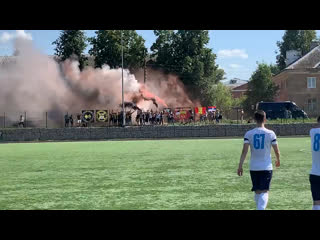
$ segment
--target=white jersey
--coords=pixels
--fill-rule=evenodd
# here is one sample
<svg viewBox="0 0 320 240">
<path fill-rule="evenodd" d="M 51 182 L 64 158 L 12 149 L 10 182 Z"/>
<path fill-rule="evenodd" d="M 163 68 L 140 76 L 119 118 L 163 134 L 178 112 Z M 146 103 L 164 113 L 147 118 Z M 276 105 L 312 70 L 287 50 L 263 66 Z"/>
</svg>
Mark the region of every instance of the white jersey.
<svg viewBox="0 0 320 240">
<path fill-rule="evenodd" d="M 267 170 L 272 170 L 271 151 L 271 144 L 276 145 L 277 143 L 276 135 L 275 135 L 274 131 L 265 128 L 259 127 L 251 130 L 246 133 L 244 137 L 244 143 L 249 143 L 250 145 L 251 154 L 250 165 L 250 170 L 256 171 Z"/>
<path fill-rule="evenodd" d="M 311 143 L 312 159 L 312 168 L 310 174 L 320 176 L 320 128 L 314 128 L 310 130 Z"/>
</svg>

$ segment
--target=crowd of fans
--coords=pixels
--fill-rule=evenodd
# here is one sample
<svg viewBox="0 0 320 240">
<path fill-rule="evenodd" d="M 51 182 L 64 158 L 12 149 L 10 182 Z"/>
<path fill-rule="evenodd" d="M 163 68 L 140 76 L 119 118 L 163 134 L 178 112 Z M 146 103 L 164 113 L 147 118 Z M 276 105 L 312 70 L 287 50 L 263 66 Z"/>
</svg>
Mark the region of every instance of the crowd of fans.
<svg viewBox="0 0 320 240">
<path fill-rule="evenodd" d="M 164 121 L 164 112 L 162 111 L 158 112 L 158 111 L 155 112 L 147 110 L 147 112 L 144 112 L 140 110 L 138 110 L 136 117 L 136 123 L 139 125 L 163 125 Z"/>
<path fill-rule="evenodd" d="M 192 109 L 188 110 L 181 110 L 181 117 L 180 114 L 180 110 L 177 110 L 174 112 L 169 109 L 164 109 L 163 111 L 159 111 L 147 110 L 148 111 L 137 110 L 134 121 L 132 116 L 135 110 L 127 111 L 125 114 L 125 125 L 137 125 L 141 126 L 150 125 L 165 125 L 179 123 L 184 124 L 188 124 L 198 122 L 205 122 L 213 124 L 215 123 L 217 124 L 221 122 L 223 117 L 221 112 L 218 108 L 216 111 L 207 111 L 203 114 L 195 114 Z M 96 126 L 91 122 L 85 121 L 82 114 L 76 114 L 75 120 L 72 114 L 70 116 L 68 113 L 64 115 L 64 127 L 81 127 Z M 123 111 L 114 111 L 112 110 L 109 114 L 105 123 L 106 123 L 110 126 L 121 126 L 123 123 Z M 18 124 L 18 127 L 26 128 L 26 120 L 24 115 L 20 115 Z M 285 109 L 284 113 L 284 117 L 285 121 L 288 119 L 292 118 L 292 114 L 289 110 Z M 239 117 L 241 124 L 244 122 L 244 113 L 243 109 L 238 109 Z M 250 117 L 247 121 L 247 123 L 252 123 L 253 121 Z M 182 113 L 184 116 L 182 117 Z"/>
<path fill-rule="evenodd" d="M 132 121 L 134 111 L 127 111 L 125 115 L 125 125 L 137 125 L 141 126 L 150 125 L 163 125 L 179 123 L 185 124 L 189 124 L 195 122 L 204 122 L 217 123 L 221 122 L 222 118 L 222 114 L 218 111 L 208 112 L 196 116 L 192 110 L 187 110 L 189 111 L 188 115 L 180 118 L 180 112 L 178 111 L 174 112 L 170 110 L 171 111 L 160 111 L 146 110 L 148 111 L 137 110 L 135 117 L 135 122 Z M 64 114 L 64 127 L 83 127 L 94 126 L 91 122 L 85 121 L 82 114 L 76 114 L 76 118 L 71 114 Z M 116 112 L 112 110 L 109 114 L 106 123 L 111 126 L 121 126 L 123 123 L 123 111 L 118 111 Z M 26 127 L 25 118 L 23 115 L 20 115 L 18 127 Z"/>
<path fill-rule="evenodd" d="M 208 121 L 212 123 L 213 122 L 214 122 L 218 123 L 222 121 L 222 115 L 220 111 L 218 110 L 216 111 L 206 112 L 206 114 L 201 115 L 200 118 L 200 122 Z"/>
<path fill-rule="evenodd" d="M 148 111 L 137 110 L 134 123 L 132 117 L 134 111 L 127 111 L 125 115 L 125 125 L 137 125 L 141 126 L 150 125 L 156 125 L 173 124 L 178 123 L 187 124 L 195 122 L 196 118 L 194 112 L 191 110 L 189 110 L 188 117 L 180 118 L 180 112 L 164 111 L 160 111 L 146 110 Z M 198 116 L 197 121 L 204 122 L 214 122 L 219 123 L 222 119 L 222 114 L 218 111 L 214 112 L 207 112 Z M 109 114 L 108 125 L 113 126 L 121 126 L 123 123 L 123 112 L 121 111 L 116 112 L 112 110 Z M 76 119 L 76 127 L 86 127 L 90 124 L 83 119 L 81 114 L 77 114 Z M 73 127 L 74 123 L 73 116 L 66 114 L 64 117 L 65 123 L 65 127 Z"/>
</svg>

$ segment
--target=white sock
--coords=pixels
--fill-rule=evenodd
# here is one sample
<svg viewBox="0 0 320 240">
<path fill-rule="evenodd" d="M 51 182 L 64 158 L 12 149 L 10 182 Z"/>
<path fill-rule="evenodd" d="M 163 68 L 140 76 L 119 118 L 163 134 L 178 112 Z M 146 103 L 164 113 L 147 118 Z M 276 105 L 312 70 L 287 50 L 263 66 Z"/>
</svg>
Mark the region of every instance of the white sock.
<svg viewBox="0 0 320 240">
<path fill-rule="evenodd" d="M 320 210 L 320 205 L 313 205 L 312 211 L 313 210 Z"/>
<path fill-rule="evenodd" d="M 265 210 L 268 202 L 268 192 L 263 193 L 259 194 L 258 203 L 257 210 Z"/>
<path fill-rule="evenodd" d="M 257 208 L 258 206 L 258 204 L 259 194 L 254 193 L 256 194 L 254 194 L 254 198 Z"/>
</svg>

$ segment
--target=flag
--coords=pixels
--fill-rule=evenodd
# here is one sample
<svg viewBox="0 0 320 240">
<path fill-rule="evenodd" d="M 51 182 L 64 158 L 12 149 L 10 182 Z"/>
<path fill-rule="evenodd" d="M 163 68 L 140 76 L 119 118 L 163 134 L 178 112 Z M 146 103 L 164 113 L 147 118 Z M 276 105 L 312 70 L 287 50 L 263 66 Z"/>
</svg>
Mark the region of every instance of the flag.
<svg viewBox="0 0 320 240">
<path fill-rule="evenodd" d="M 206 107 L 196 107 L 195 109 L 195 113 L 200 114 L 205 114 L 206 112 Z"/>
<path fill-rule="evenodd" d="M 104 122 L 108 121 L 108 110 L 96 110 L 96 120 L 100 122 Z"/>
<path fill-rule="evenodd" d="M 82 113 L 82 118 L 84 122 L 94 122 L 94 110 L 83 110 Z"/>
<path fill-rule="evenodd" d="M 215 112 L 216 110 L 216 106 L 209 106 L 208 108 L 208 112 Z"/>
</svg>

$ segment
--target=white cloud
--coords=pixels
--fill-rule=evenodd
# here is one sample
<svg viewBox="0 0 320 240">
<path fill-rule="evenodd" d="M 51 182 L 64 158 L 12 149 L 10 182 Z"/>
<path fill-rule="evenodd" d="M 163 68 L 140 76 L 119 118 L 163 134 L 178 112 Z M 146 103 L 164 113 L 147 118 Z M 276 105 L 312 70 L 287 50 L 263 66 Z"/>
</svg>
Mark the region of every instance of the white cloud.
<svg viewBox="0 0 320 240">
<path fill-rule="evenodd" d="M 11 40 L 12 39 L 12 35 L 8 34 L 10 33 L 4 32 L 0 37 L 0 41 L 1 43 L 5 43 Z"/>
<path fill-rule="evenodd" d="M 241 65 L 237 64 L 229 64 L 229 67 L 233 69 L 238 69 L 242 67 Z"/>
<path fill-rule="evenodd" d="M 222 49 L 224 50 L 219 50 L 218 53 L 218 57 L 225 58 L 239 58 L 246 59 L 248 58 L 248 54 L 247 54 L 245 49 Z"/>
<path fill-rule="evenodd" d="M 12 33 L 4 32 L 0 35 L 0 43 L 6 43 L 12 40 L 13 39 L 17 38 L 29 40 L 32 40 L 32 35 L 29 33 L 27 33 L 23 30 L 16 30 L 16 31 Z"/>
<path fill-rule="evenodd" d="M 21 38 L 29 40 L 32 40 L 32 37 L 30 33 L 27 33 L 23 30 L 16 30 L 16 36 L 17 38 Z"/>
</svg>

